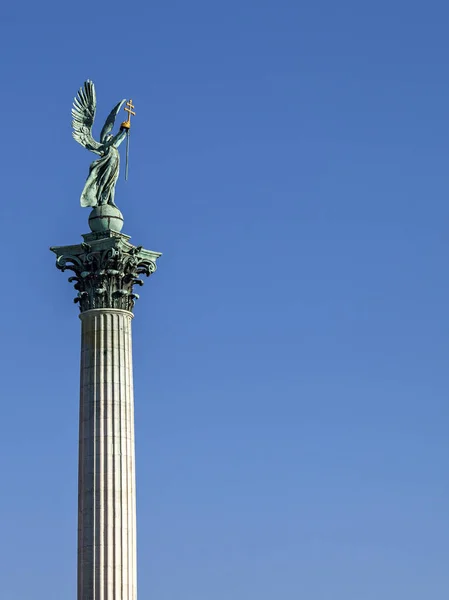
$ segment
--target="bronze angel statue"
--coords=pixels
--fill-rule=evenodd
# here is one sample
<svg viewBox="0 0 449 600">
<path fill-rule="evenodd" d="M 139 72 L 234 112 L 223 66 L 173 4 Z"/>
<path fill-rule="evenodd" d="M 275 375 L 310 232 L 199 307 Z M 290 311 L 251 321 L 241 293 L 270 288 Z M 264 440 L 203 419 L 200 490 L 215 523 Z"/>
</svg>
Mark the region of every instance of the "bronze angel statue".
<svg viewBox="0 0 449 600">
<path fill-rule="evenodd" d="M 115 207 L 114 199 L 115 193 L 115 187 L 119 174 L 120 156 L 117 148 L 125 138 L 130 126 L 129 120 L 122 123 L 119 132 L 115 135 L 110 135 L 115 123 L 116 116 L 127 99 L 121 100 L 111 111 L 102 129 L 99 143 L 92 137 L 92 127 L 94 122 L 96 109 L 96 97 L 94 83 L 88 79 L 79 90 L 73 102 L 72 117 L 73 136 L 76 141 L 89 150 L 101 156 L 91 164 L 89 172 L 81 197 L 80 202 L 82 207 L 93 207 L 108 204 Z"/>
</svg>

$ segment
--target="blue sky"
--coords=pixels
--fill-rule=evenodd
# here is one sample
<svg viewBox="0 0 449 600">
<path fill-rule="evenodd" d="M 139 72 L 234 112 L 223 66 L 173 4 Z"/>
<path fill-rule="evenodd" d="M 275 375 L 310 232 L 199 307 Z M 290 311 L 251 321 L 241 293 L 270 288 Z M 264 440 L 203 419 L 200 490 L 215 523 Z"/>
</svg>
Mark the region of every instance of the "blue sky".
<svg viewBox="0 0 449 600">
<path fill-rule="evenodd" d="M 119 181 L 116 199 L 133 242 L 164 253 L 157 272 L 142 288 L 133 323 L 137 451 L 139 597 L 163 600 L 278 600 L 442 600 L 449 595 L 448 281 L 449 219 L 449 7 L 443 2 L 323 0 L 312 2 L 236 0 L 220 3 L 194 0 L 139 3 L 18 4 L 1 9 L 0 32 L 2 103 L 2 169 L 3 317 L 1 326 L 2 406 L 0 589 L 5 600 L 76 600 L 76 538 L 79 324 L 73 289 L 56 269 L 48 246 L 77 243 L 87 231 L 87 212 L 78 202 L 92 156 L 70 138 L 70 108 L 74 94 L 87 77 L 96 81 L 98 103 L 97 135 L 107 113 L 120 98 L 133 97 L 137 114 L 132 132 L 129 182 Z"/>
</svg>

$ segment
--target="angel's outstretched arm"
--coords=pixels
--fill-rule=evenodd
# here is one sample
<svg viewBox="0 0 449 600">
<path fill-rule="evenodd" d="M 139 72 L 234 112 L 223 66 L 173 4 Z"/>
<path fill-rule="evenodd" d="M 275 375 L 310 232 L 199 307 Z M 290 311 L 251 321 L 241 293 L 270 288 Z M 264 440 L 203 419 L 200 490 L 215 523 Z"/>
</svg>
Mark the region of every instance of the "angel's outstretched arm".
<svg viewBox="0 0 449 600">
<path fill-rule="evenodd" d="M 119 132 L 113 137 L 111 141 L 111 145 L 115 146 L 117 148 L 122 142 L 125 138 L 126 137 L 127 129 L 123 128 L 124 129 L 121 128 Z"/>
</svg>

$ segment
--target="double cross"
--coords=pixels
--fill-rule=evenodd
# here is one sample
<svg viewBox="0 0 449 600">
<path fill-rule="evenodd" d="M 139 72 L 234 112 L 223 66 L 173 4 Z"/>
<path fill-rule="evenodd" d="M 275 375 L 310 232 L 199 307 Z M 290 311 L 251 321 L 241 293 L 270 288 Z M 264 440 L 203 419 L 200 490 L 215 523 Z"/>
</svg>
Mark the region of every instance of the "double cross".
<svg viewBox="0 0 449 600">
<path fill-rule="evenodd" d="M 126 105 L 124 109 L 128 114 L 128 117 L 126 121 L 121 124 L 121 128 L 123 128 L 129 130 L 131 126 L 131 115 L 136 115 L 136 113 L 132 110 L 135 108 L 133 104 L 131 98 L 130 100 L 126 102 Z"/>
</svg>

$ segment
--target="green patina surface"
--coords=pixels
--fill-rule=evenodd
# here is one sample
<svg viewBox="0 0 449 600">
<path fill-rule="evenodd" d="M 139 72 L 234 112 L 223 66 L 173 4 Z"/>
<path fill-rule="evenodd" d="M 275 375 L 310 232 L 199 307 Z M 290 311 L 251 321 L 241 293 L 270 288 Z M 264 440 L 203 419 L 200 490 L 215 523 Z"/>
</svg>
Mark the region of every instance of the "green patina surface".
<svg viewBox="0 0 449 600">
<path fill-rule="evenodd" d="M 64 272 L 68 270 L 74 272 L 68 281 L 74 284 L 77 295 L 74 300 L 79 306 L 81 312 L 98 308 L 114 308 L 132 311 L 135 301 L 139 296 L 134 291 L 134 286 L 143 286 L 142 275 L 149 276 L 156 271 L 156 262 L 162 253 L 147 250 L 140 246 L 134 246 L 129 241 L 129 236 L 109 230 L 110 231 L 95 232 L 83 235 L 84 243 L 66 246 L 53 247 L 49 249 L 56 254 L 56 267 Z"/>
<path fill-rule="evenodd" d="M 105 205 L 116 206 L 114 200 L 116 183 L 119 175 L 120 159 L 118 148 L 125 138 L 128 130 L 121 126 L 119 132 L 114 135 L 110 134 L 114 126 L 117 115 L 122 106 L 126 102 L 126 98 L 117 103 L 110 113 L 102 129 L 99 142 L 93 138 L 92 132 L 96 111 L 96 96 L 95 87 L 92 81 L 87 80 L 79 90 L 74 100 L 72 111 L 73 138 L 84 147 L 101 157 L 91 164 L 88 177 L 81 195 L 80 202 L 82 207 L 92 207 Z"/>
</svg>

